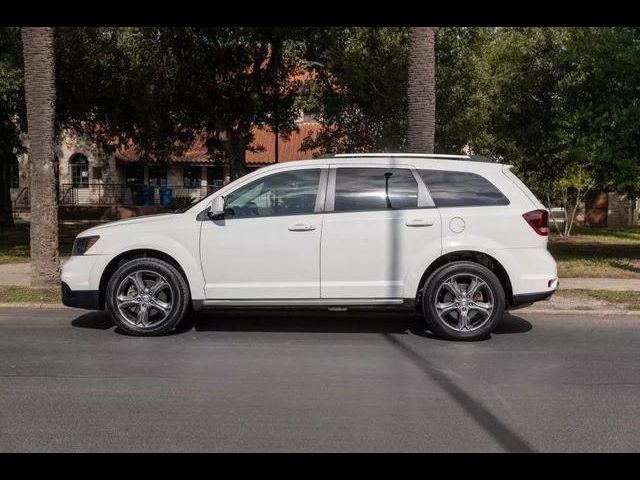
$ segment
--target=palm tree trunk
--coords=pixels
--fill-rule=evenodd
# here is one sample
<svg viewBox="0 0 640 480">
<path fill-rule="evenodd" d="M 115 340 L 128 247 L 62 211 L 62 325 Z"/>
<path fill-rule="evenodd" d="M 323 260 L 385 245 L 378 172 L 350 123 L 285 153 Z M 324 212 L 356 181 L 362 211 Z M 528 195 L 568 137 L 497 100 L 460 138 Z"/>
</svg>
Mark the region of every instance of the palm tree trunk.
<svg viewBox="0 0 640 480">
<path fill-rule="evenodd" d="M 408 69 L 408 147 L 410 152 L 417 153 L 434 153 L 435 117 L 435 39 L 433 27 L 410 27 L 410 37 Z"/>
<path fill-rule="evenodd" d="M 23 27 L 22 31 L 23 51 L 25 70 L 25 94 L 27 110 L 28 152 L 30 167 L 31 224 L 30 229 L 31 267 L 31 285 L 39 287 L 44 286 L 53 286 L 59 283 L 58 226 L 58 216 L 57 199 L 55 193 L 54 151 L 54 122 L 55 90 L 53 32 L 52 27 Z"/>
</svg>

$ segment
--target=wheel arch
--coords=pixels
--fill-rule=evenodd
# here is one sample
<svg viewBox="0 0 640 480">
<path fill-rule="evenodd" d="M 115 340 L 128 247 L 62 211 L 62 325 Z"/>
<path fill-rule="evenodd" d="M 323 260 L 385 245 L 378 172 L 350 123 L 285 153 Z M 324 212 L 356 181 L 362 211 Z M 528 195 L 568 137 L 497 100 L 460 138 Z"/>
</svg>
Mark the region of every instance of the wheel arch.
<svg viewBox="0 0 640 480">
<path fill-rule="evenodd" d="M 114 257 L 106 266 L 102 273 L 99 284 L 99 300 L 101 309 L 105 309 L 105 296 L 108 282 L 119 267 L 131 260 L 139 258 L 155 258 L 165 261 L 175 267 L 185 280 L 191 291 L 193 291 L 191 283 L 188 276 L 183 268 L 180 264 L 173 256 L 161 251 L 149 248 L 138 248 L 123 252 Z"/>
<path fill-rule="evenodd" d="M 470 261 L 484 266 L 496 275 L 504 289 L 506 299 L 509 306 L 512 302 L 513 298 L 512 286 L 510 278 L 505 268 L 497 259 L 492 256 L 482 252 L 471 250 L 461 250 L 447 253 L 433 261 L 426 269 L 421 276 L 415 296 L 416 306 L 419 307 L 421 302 L 421 293 L 431 275 L 438 269 L 444 265 L 457 261 Z"/>
</svg>

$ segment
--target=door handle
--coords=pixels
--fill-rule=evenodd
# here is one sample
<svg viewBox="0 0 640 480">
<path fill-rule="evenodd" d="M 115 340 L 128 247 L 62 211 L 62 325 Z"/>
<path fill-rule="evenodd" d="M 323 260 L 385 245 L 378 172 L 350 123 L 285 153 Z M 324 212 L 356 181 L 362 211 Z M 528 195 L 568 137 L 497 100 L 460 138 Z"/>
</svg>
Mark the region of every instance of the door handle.
<svg viewBox="0 0 640 480">
<path fill-rule="evenodd" d="M 421 227 L 432 226 L 433 224 L 434 223 L 430 223 L 428 220 L 420 219 L 414 219 L 406 222 L 405 225 L 411 227 Z"/>
<path fill-rule="evenodd" d="M 290 231 L 310 231 L 315 230 L 315 226 L 314 226 L 310 224 L 295 224 L 288 227 L 289 232 Z"/>
</svg>

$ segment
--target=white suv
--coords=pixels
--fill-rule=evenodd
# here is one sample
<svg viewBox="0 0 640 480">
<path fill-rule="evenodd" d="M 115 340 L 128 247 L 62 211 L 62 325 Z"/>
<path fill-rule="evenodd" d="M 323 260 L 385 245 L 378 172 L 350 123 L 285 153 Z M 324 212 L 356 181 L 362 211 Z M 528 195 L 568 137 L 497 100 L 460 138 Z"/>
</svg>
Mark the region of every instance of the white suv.
<svg viewBox="0 0 640 480">
<path fill-rule="evenodd" d="M 444 338 L 466 340 L 486 337 L 501 320 L 504 310 L 548 298 L 558 286 L 556 263 L 547 250 L 548 215 L 543 206 L 507 165 L 475 161 L 463 156 L 394 154 L 349 155 L 272 165 L 234 181 L 182 213 L 135 218 L 91 228 L 77 236 L 72 257 L 64 264 L 62 275 L 63 303 L 76 308 L 107 309 L 120 328 L 134 335 L 160 335 L 173 329 L 186 317 L 189 308 L 321 307 L 325 308 L 398 307 L 422 310 L 429 330 Z"/>
</svg>

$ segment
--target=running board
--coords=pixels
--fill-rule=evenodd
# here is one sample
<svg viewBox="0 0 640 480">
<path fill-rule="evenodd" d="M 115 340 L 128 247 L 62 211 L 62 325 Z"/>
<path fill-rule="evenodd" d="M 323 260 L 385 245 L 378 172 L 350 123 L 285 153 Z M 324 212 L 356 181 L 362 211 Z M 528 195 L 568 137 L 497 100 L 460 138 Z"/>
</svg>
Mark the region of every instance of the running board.
<svg viewBox="0 0 640 480">
<path fill-rule="evenodd" d="M 229 307 L 244 307 L 248 308 L 267 307 L 275 308 L 286 307 L 312 307 L 321 308 L 342 307 L 346 308 L 351 307 L 402 306 L 413 307 L 413 299 L 389 298 L 382 299 L 378 298 L 342 299 L 252 299 L 248 300 L 240 299 L 214 299 L 194 301 L 194 305 L 195 309 L 204 308 Z"/>
</svg>

